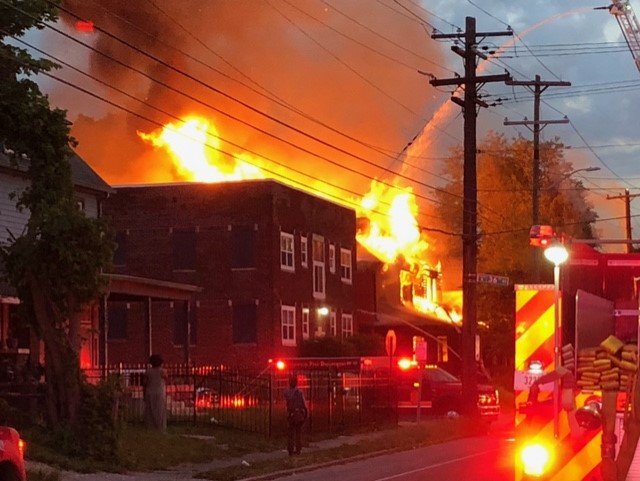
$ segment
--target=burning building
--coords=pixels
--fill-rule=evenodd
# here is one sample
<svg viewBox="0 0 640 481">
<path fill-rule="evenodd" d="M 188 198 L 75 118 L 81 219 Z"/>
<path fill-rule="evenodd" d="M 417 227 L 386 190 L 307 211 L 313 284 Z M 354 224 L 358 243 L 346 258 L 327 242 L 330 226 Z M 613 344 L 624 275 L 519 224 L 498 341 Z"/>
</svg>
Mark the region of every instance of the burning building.
<svg viewBox="0 0 640 481">
<path fill-rule="evenodd" d="M 150 305 L 149 326 L 141 322 L 144 305 L 124 301 L 109 302 L 106 347 L 110 362 L 141 362 L 152 352 L 161 352 L 168 362 L 191 361 L 251 367 L 265 367 L 271 357 L 297 357 L 302 341 L 327 335 L 342 339 L 358 331 L 355 315 L 356 224 L 354 211 L 272 180 L 250 180 L 241 182 L 160 184 L 119 187 L 105 204 L 105 213 L 118 233 L 119 242 L 114 270 L 115 274 L 147 277 L 199 287 L 189 308 L 180 302 L 156 301 Z"/>
</svg>

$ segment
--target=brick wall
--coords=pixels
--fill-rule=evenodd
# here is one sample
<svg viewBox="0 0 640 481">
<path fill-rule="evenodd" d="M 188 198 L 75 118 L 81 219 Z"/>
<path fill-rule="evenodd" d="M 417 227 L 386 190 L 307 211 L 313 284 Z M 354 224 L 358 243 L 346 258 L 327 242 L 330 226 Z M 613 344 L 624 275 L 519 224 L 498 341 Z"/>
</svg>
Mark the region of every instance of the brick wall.
<svg viewBox="0 0 640 481">
<path fill-rule="evenodd" d="M 115 230 L 124 233 L 124 263 L 113 268 L 115 273 L 195 285 L 202 288 L 193 306 L 197 320 L 197 342 L 188 350 L 193 361 L 259 366 L 276 356 L 295 356 L 301 341 L 301 316 L 303 307 L 309 308 L 312 334 L 317 328 L 316 309 L 325 305 L 336 311 L 339 324 L 342 313 L 355 314 L 356 255 L 355 216 L 353 211 L 273 181 L 247 181 L 221 184 L 181 184 L 116 188 L 117 192 L 105 202 L 104 212 Z M 170 361 L 181 361 L 184 355 L 184 347 L 173 345 L 175 317 L 171 303 L 157 301 L 152 307 L 153 349 Z M 138 362 L 146 360 L 143 313 L 132 306 L 126 341 L 109 341 L 109 362 Z M 256 306 L 256 342 L 233 343 L 233 305 L 252 304 Z M 174 270 L 172 232 L 192 229 L 195 233 L 195 268 L 191 270 Z M 312 255 L 312 234 L 323 236 L 325 249 L 326 300 L 313 298 Z M 242 229 L 252 230 L 255 237 L 255 268 L 233 268 L 235 235 Z M 280 305 L 296 306 L 296 347 L 281 345 Z M 294 235 L 295 257 L 295 272 L 283 271 L 280 266 L 280 231 Z M 352 251 L 352 284 L 342 282 L 340 275 L 340 247 Z M 302 236 L 309 238 L 309 267 L 301 265 L 300 248 Z M 329 244 L 334 244 L 336 252 L 336 273 L 330 273 L 328 262 Z"/>
</svg>

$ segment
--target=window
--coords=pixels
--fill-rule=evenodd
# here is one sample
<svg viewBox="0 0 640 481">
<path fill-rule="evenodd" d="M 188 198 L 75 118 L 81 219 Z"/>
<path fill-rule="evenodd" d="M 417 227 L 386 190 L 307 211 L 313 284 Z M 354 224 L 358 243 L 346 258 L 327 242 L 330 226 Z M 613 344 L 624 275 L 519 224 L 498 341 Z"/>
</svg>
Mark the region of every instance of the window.
<svg viewBox="0 0 640 481">
<path fill-rule="evenodd" d="M 257 306 L 254 302 L 250 304 L 233 304 L 232 320 L 233 342 L 237 344 L 242 343 L 255 343 L 257 340 L 256 330 L 257 332 Z"/>
<path fill-rule="evenodd" d="M 294 235 L 282 232 L 280 234 L 280 260 L 281 270 L 293 272 L 295 271 L 295 266 L 294 262 L 295 258 L 294 253 Z"/>
<path fill-rule="evenodd" d="M 300 253 L 301 263 L 302 267 L 308 267 L 308 241 L 306 236 L 301 236 L 301 242 Z"/>
<path fill-rule="evenodd" d="M 255 268 L 255 230 L 253 226 L 234 226 L 231 233 L 232 251 L 232 268 Z"/>
<path fill-rule="evenodd" d="M 353 316 L 350 314 L 342 314 L 342 337 L 344 338 L 348 337 L 353 336 Z"/>
<path fill-rule="evenodd" d="M 282 306 L 281 309 L 282 342 L 282 346 L 296 346 L 295 331 L 295 307 L 289 306 Z"/>
<path fill-rule="evenodd" d="M 196 251 L 195 247 L 196 241 L 195 230 L 174 230 L 172 233 L 172 248 L 173 270 L 195 270 L 196 262 Z"/>
<path fill-rule="evenodd" d="M 113 262 L 114 266 L 122 266 L 126 265 L 127 249 L 127 238 L 128 236 L 126 231 L 117 231 L 115 237 L 116 247 L 113 258 Z"/>
<path fill-rule="evenodd" d="M 352 283 L 352 254 L 350 250 L 341 248 L 340 251 L 341 278 L 343 282 L 350 284 Z"/>
<path fill-rule="evenodd" d="M 325 288 L 325 262 L 324 241 L 323 237 L 314 235 L 312 240 L 313 262 L 313 297 L 319 299 L 323 299 L 326 297 Z"/>
<path fill-rule="evenodd" d="M 185 345 L 185 340 L 187 336 L 187 330 L 190 334 L 190 345 L 195 345 L 197 338 L 197 331 L 195 323 L 195 313 L 193 309 L 191 309 L 187 301 L 174 301 L 174 337 L 173 341 L 174 345 L 181 346 Z M 190 320 L 189 326 L 186 319 Z"/>
<path fill-rule="evenodd" d="M 302 311 L 302 335 L 303 339 L 308 339 L 310 336 L 310 312 L 309 308 L 303 308 Z"/>
<path fill-rule="evenodd" d="M 107 317 L 107 336 L 108 340 L 127 340 L 127 305 L 124 303 L 109 303 Z"/>
<path fill-rule="evenodd" d="M 336 312 L 332 310 L 330 314 L 330 333 L 333 337 L 337 335 L 337 323 Z"/>
<path fill-rule="evenodd" d="M 448 340 L 447 336 L 437 336 L 437 362 L 448 362 Z"/>
<path fill-rule="evenodd" d="M 329 248 L 329 266 L 331 274 L 336 272 L 336 256 L 335 245 L 330 243 Z"/>
</svg>

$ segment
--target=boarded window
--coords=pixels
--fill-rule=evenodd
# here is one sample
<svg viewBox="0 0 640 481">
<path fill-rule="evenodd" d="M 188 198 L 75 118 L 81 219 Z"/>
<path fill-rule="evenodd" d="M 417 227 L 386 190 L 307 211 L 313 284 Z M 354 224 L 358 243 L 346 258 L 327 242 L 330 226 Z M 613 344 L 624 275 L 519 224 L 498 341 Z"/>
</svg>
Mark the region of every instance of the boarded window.
<svg viewBox="0 0 640 481">
<path fill-rule="evenodd" d="M 253 227 L 239 226 L 234 226 L 231 233 L 232 265 L 233 268 L 250 268 L 255 267 L 255 231 Z"/>
<path fill-rule="evenodd" d="M 109 304 L 108 309 L 108 334 L 107 336 L 108 340 L 127 340 L 127 314 L 128 312 L 126 304 Z"/>
<path fill-rule="evenodd" d="M 257 340 L 256 332 L 257 318 L 257 307 L 255 303 L 243 304 L 233 305 L 233 343 L 255 343 Z"/>
<path fill-rule="evenodd" d="M 127 249 L 127 231 L 118 231 L 115 236 L 116 248 L 114 253 L 113 262 L 114 266 L 121 266 L 126 265 Z"/>
<path fill-rule="evenodd" d="M 174 230 L 172 234 L 172 248 L 173 270 L 195 270 L 196 266 L 196 236 L 194 230 Z"/>
<path fill-rule="evenodd" d="M 187 330 L 188 328 L 190 332 L 190 345 L 195 345 L 197 342 L 197 331 L 196 314 L 193 308 L 188 310 L 186 301 L 184 302 L 176 301 L 174 304 L 174 344 L 184 346 Z M 190 327 L 187 324 L 187 317 L 188 315 L 191 323 Z"/>
</svg>

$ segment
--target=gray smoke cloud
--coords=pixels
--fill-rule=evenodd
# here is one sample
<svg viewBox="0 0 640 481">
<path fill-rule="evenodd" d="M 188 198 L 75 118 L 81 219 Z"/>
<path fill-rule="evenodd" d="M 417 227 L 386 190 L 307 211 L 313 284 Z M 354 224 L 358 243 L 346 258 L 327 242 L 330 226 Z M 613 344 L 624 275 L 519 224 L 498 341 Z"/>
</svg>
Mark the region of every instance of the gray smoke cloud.
<svg viewBox="0 0 640 481">
<path fill-rule="evenodd" d="M 99 79 L 180 118 L 193 112 L 211 119 L 222 138 L 229 139 L 242 147 L 222 143 L 224 149 L 234 153 L 249 150 L 315 176 L 319 171 L 332 182 L 363 193 L 369 188 L 367 179 L 276 140 L 277 136 L 357 171 L 391 180 L 392 175 L 312 140 L 237 103 L 235 98 L 284 122 L 380 166 L 401 169 L 393 159 L 423 126 L 437 106 L 435 93 L 419 70 L 447 74 L 432 63 L 444 65 L 443 56 L 422 24 L 392 2 L 252 0 L 219 1 L 123 0 L 65 0 L 62 22 L 73 36 L 118 60 L 147 74 L 152 80 L 47 30 L 42 44 Z M 62 86 L 52 84 L 48 89 L 54 103 L 70 110 L 79 153 L 111 184 L 178 180 L 167 158 L 137 138 L 136 130 L 148 132 L 159 127 L 134 113 L 164 125 L 174 119 L 66 69 L 60 75 L 134 112 L 130 114 Z M 75 31 L 76 16 L 95 23 L 93 34 Z M 235 116 L 267 133 L 259 132 L 224 115 L 220 111 Z M 273 171 L 286 174 L 286 169 L 265 161 L 257 161 Z M 323 123 L 362 142 L 354 142 L 326 128 Z M 191 100 L 165 87 L 162 83 L 191 96 Z M 228 96 L 221 95 L 205 85 L 224 91 Z M 163 63 L 188 74 L 191 78 L 167 67 Z"/>
</svg>

